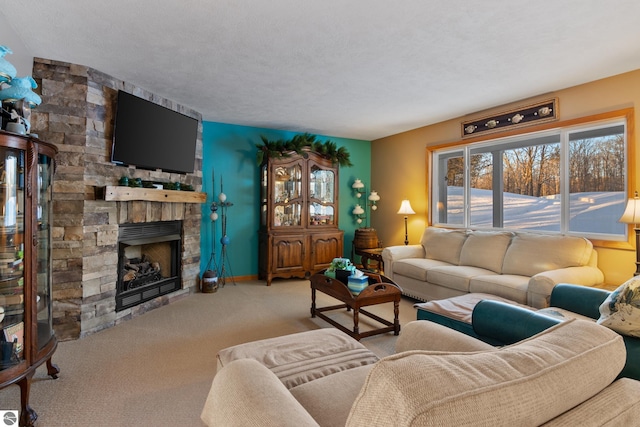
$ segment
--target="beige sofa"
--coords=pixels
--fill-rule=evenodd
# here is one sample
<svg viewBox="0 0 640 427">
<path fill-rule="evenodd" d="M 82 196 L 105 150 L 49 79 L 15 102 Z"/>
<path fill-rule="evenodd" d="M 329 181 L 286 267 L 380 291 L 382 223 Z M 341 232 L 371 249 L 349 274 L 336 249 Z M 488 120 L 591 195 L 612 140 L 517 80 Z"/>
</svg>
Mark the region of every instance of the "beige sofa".
<svg viewBox="0 0 640 427">
<path fill-rule="evenodd" d="M 635 425 L 640 418 L 640 382 L 628 378 L 616 379 L 625 362 L 625 347 L 620 336 L 613 331 L 589 321 L 569 320 L 514 345 L 498 349 L 464 334 L 432 322 L 414 321 L 406 325 L 396 344 L 397 353 L 375 363 L 343 370 L 287 388 L 274 372 L 255 359 L 240 358 L 229 363 L 216 374 L 201 416 L 208 426 L 429 426 L 461 426 L 465 425 L 510 426 L 620 426 Z M 306 348 L 304 358 L 313 348 Z"/>
<path fill-rule="evenodd" d="M 385 248 L 382 253 L 385 274 L 403 289 L 403 294 L 425 301 L 444 299 L 469 293 L 485 293 L 495 295 L 537 308 L 548 307 L 550 293 L 557 283 L 571 283 L 589 286 L 601 284 L 604 280 L 604 276 L 597 266 L 597 253 L 588 239 L 577 237 L 519 232 L 452 230 L 428 226 L 424 232 L 419 245 L 393 246 Z"/>
</svg>

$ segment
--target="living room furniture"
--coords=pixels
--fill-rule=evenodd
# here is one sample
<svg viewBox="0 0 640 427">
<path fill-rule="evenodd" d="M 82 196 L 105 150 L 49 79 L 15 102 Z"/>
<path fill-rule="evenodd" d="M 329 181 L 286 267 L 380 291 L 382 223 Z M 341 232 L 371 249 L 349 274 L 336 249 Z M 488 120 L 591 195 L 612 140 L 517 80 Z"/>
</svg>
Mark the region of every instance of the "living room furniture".
<svg viewBox="0 0 640 427">
<path fill-rule="evenodd" d="M 534 308 L 504 298 L 489 294 L 483 293 L 468 293 L 460 296 L 414 304 L 417 320 L 425 320 L 434 322 L 464 333 L 473 337 L 484 341 L 492 345 L 500 345 L 503 341 L 481 336 L 476 333 L 472 324 L 473 311 L 481 301 L 497 301 L 509 305 L 517 306 L 533 312 Z M 517 323 L 512 327 L 515 328 L 525 325 L 522 323 Z M 540 331 L 538 330 L 529 334 L 529 336 Z"/>
<path fill-rule="evenodd" d="M 433 322 L 415 321 L 406 325 L 396 344 L 396 353 L 372 364 L 341 370 L 289 388 L 266 366 L 254 358 L 239 358 L 227 364 L 215 376 L 201 415 L 202 420 L 209 426 L 310 426 L 507 425 L 584 426 L 609 425 L 633 425 L 640 417 L 640 382 L 626 378 L 615 380 L 625 362 L 625 350 L 621 337 L 614 332 L 589 321 L 571 320 L 559 324 L 515 345 L 497 349 L 481 341 Z M 296 354 L 301 364 L 317 347 L 312 346 Z"/>
<path fill-rule="evenodd" d="M 0 300 L 1 313 L 0 356 L 0 389 L 12 384 L 19 384 L 21 396 L 20 426 L 32 426 L 38 416 L 29 404 L 29 396 L 32 377 L 39 366 L 46 362 L 48 375 L 56 379 L 59 369 L 50 361 L 57 347 L 52 321 L 52 274 L 51 265 L 52 199 L 54 159 L 58 149 L 53 145 L 28 136 L 22 136 L 0 131 L 0 204 L 3 210 L 0 225 Z"/>
<path fill-rule="evenodd" d="M 381 255 L 382 249 L 382 242 L 379 240 L 376 229 L 369 227 L 362 227 L 355 230 L 352 245 L 352 259 L 355 259 L 356 256 L 360 256 L 360 263 L 364 269 L 369 269 L 369 261 L 372 260 L 376 262 L 377 268 L 382 273 L 382 259 Z"/>
<path fill-rule="evenodd" d="M 311 317 L 319 317 L 357 340 L 370 336 L 394 331 L 394 335 L 400 334 L 399 312 L 399 305 L 403 291 L 387 277 L 380 275 L 370 275 L 369 280 L 370 285 L 356 295 L 352 294 L 347 285 L 341 281 L 327 276 L 321 273 L 311 275 L 310 281 L 311 285 Z M 353 329 L 349 329 L 323 313 L 332 310 L 345 309 L 353 312 Z M 393 303 L 394 320 L 389 321 L 363 308 L 369 306 L 376 305 L 385 303 Z M 316 307 L 316 291 L 324 293 L 342 302 L 342 304 L 322 307 Z M 384 325 L 383 327 L 360 332 L 359 321 L 360 313 Z"/>
<path fill-rule="evenodd" d="M 419 245 L 385 247 L 382 254 L 386 275 L 403 289 L 404 294 L 424 301 L 444 299 L 470 293 L 484 293 L 496 295 L 516 302 L 538 308 L 547 307 L 552 288 L 559 283 L 573 283 L 588 286 L 600 285 L 604 280 L 604 276 L 597 266 L 597 253 L 588 239 L 570 236 L 522 232 L 455 230 L 433 227 L 426 227 Z"/>
<path fill-rule="evenodd" d="M 406 200 L 402 200 L 401 205 L 399 209 L 398 214 L 403 214 L 404 216 L 405 235 L 405 239 L 404 242 L 405 246 L 409 244 L 408 235 L 408 215 L 412 214 L 416 214 L 415 213 L 412 208 L 409 200 L 405 199 Z"/>
<path fill-rule="evenodd" d="M 640 229 L 638 226 L 640 223 L 640 199 L 638 196 L 638 191 L 635 191 L 634 198 L 626 200 L 628 201 L 623 214 L 619 220 L 619 222 L 635 225 L 634 226 L 636 249 L 636 271 L 634 272 L 634 276 L 640 275 Z"/>
<path fill-rule="evenodd" d="M 355 249 L 355 254 L 360 255 L 362 267 L 365 269 L 371 270 L 370 265 L 372 262 L 376 264 L 375 270 L 383 274 L 384 267 L 384 263 L 382 258 L 382 254 L 383 248 L 367 248 L 365 249 Z"/>
<path fill-rule="evenodd" d="M 550 306 L 539 310 L 488 294 L 469 294 L 442 300 L 436 300 L 425 303 L 416 304 L 418 320 L 426 320 L 444 325 L 495 346 L 509 345 L 527 338 L 567 319 L 579 319 L 595 322 L 600 316 L 599 307 L 611 292 L 601 289 L 571 284 L 559 284 L 553 289 L 550 299 Z M 640 338 L 622 335 L 627 354 L 626 363 L 620 375 L 640 380 Z"/>
<path fill-rule="evenodd" d="M 312 151 L 307 151 L 307 157 L 293 153 L 288 157 L 269 157 L 262 163 L 260 171 L 260 219 L 259 242 L 259 277 L 270 285 L 273 278 L 309 277 L 313 273 L 328 267 L 332 259 L 343 255 L 343 231 L 338 229 L 338 165 Z"/>
<path fill-rule="evenodd" d="M 219 371 L 235 360 L 249 358 L 256 360 L 271 370 L 280 380 L 289 389 L 313 380 L 335 373 L 371 364 L 376 362 L 380 359 L 362 344 L 341 331 L 333 328 L 323 328 L 314 330 L 302 332 L 240 344 L 220 350 L 216 356 L 217 362 L 217 370 Z"/>
</svg>

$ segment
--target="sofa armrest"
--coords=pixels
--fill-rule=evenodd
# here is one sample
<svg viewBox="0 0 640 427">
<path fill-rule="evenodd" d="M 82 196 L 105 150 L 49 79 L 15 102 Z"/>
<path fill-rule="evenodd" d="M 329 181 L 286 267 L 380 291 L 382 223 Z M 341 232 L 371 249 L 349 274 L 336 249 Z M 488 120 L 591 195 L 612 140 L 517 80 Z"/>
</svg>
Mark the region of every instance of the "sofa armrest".
<svg viewBox="0 0 640 427">
<path fill-rule="evenodd" d="M 599 307 L 610 294 L 607 290 L 582 286 L 573 284 L 561 283 L 554 288 L 551 295 L 551 306 L 560 308 L 589 317 L 595 320 L 599 319 L 600 315 Z M 622 335 L 626 347 L 627 355 L 627 362 L 620 375 L 622 377 L 627 377 L 640 380 L 640 338 Z"/>
<path fill-rule="evenodd" d="M 212 385 L 201 414 L 201 418 L 207 426 L 239 426 L 237 427 L 270 425 L 277 426 L 319 426 L 316 422 L 287 389 L 274 373 L 258 362 L 252 359 L 238 359 L 228 364 L 215 375 Z"/>
<path fill-rule="evenodd" d="M 597 288 L 565 283 L 560 283 L 553 288 L 550 299 L 550 306 L 564 309 L 597 320 L 600 316 L 599 308 L 603 301 L 609 296 L 610 292 L 606 290 Z"/>
<path fill-rule="evenodd" d="M 622 335 L 625 345 L 627 353 L 627 362 L 620 375 L 622 377 L 627 377 L 635 379 L 640 381 L 640 338 Z"/>
<path fill-rule="evenodd" d="M 402 332 L 397 340 L 395 349 L 396 353 L 415 350 L 458 352 L 468 352 L 494 350 L 494 347 L 477 339 L 463 333 L 437 323 L 426 320 L 417 320 L 408 323 L 403 326 Z"/>
<path fill-rule="evenodd" d="M 382 254 L 385 276 L 393 280 L 393 263 L 396 261 L 407 258 L 424 258 L 426 254 L 423 245 L 399 245 L 397 246 L 391 246 L 383 248 Z"/>
<path fill-rule="evenodd" d="M 594 286 L 604 282 L 604 276 L 601 270 L 595 267 L 584 266 L 578 267 L 569 267 L 560 269 L 545 271 L 532 276 L 528 284 L 527 297 L 527 305 L 537 308 L 543 308 L 549 306 L 551 293 L 554 287 L 560 283 L 572 283 L 587 286 Z"/>
<path fill-rule="evenodd" d="M 503 302 L 490 300 L 483 300 L 477 303 L 472 313 L 472 325 L 474 330 L 482 339 L 486 339 L 490 342 L 498 342 L 504 345 L 509 345 L 526 339 L 544 330 L 561 322 L 561 320 L 552 317 L 537 313 L 531 310 Z"/>
</svg>

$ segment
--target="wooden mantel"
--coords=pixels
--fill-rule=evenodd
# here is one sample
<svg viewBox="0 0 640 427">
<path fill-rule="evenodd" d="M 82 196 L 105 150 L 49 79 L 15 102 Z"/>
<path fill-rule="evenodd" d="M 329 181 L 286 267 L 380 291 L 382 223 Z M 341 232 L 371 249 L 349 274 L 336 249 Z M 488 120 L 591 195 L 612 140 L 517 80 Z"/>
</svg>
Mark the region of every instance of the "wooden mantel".
<svg viewBox="0 0 640 427">
<path fill-rule="evenodd" d="M 132 201 L 136 200 L 143 201 L 162 202 L 185 203 L 202 203 L 206 202 L 207 194 L 202 192 L 169 190 L 149 188 L 136 188 L 121 186 L 106 186 L 104 189 L 104 201 Z"/>
</svg>

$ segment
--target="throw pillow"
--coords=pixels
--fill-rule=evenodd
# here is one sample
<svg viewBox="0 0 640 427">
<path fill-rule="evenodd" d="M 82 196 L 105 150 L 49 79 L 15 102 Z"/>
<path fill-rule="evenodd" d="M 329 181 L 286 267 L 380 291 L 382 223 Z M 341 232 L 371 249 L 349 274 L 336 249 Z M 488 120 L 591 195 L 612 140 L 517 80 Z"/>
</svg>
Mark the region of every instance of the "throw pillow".
<svg viewBox="0 0 640 427">
<path fill-rule="evenodd" d="M 425 251 L 425 258 L 443 261 L 455 265 L 459 265 L 461 249 L 467 237 L 466 230 L 451 230 L 434 227 L 427 227 L 424 232 L 421 240 L 421 244 Z"/>
<path fill-rule="evenodd" d="M 636 337 L 640 337 L 640 277 L 634 277 L 623 284 L 609 295 L 599 307 L 600 317 L 597 323 L 607 327 L 621 334 Z"/>
<path fill-rule="evenodd" d="M 465 265 L 477 267 L 493 271 L 499 274 L 502 272 L 502 268 L 504 256 L 513 236 L 512 232 L 486 232 L 474 231 L 469 234 L 462 248 L 460 255 L 460 265 Z"/>
<path fill-rule="evenodd" d="M 502 270 L 502 274 L 509 274 L 527 276 L 531 277 L 541 272 L 570 267 L 575 267 L 587 265 L 593 252 L 592 243 L 587 239 L 580 237 L 541 234 L 522 232 L 518 232 L 511 242 L 505 254 Z"/>
</svg>

